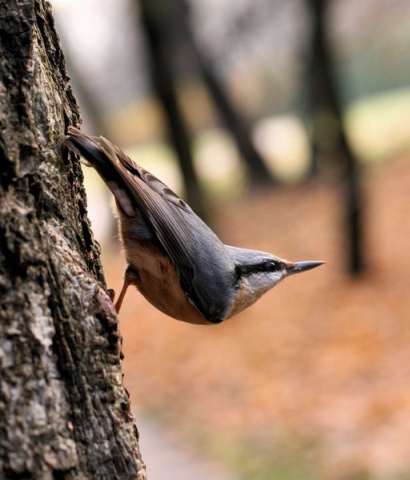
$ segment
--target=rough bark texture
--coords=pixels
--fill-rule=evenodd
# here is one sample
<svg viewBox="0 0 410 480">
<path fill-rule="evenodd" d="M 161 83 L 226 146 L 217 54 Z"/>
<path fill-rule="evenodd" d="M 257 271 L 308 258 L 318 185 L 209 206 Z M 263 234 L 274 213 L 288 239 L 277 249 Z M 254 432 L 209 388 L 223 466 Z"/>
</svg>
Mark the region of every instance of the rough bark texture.
<svg viewBox="0 0 410 480">
<path fill-rule="evenodd" d="M 106 293 L 97 244 L 93 240 L 86 214 L 86 203 L 80 165 L 62 146 L 66 125 L 80 122 L 77 106 L 68 82 L 64 59 L 54 27 L 50 6 L 45 0 L 11 0 L 0 2 L 0 316 L 0 478 L 39 479 L 112 479 L 145 478 L 145 468 L 140 459 L 137 432 L 130 410 L 129 396 L 123 386 L 120 359 L 121 342 L 116 315 Z"/>
</svg>

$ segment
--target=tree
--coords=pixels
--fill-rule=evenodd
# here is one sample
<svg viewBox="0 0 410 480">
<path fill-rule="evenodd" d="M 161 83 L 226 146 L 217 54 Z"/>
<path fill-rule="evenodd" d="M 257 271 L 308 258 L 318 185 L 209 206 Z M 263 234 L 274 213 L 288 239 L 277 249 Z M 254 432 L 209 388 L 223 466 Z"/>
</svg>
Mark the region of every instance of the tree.
<svg viewBox="0 0 410 480">
<path fill-rule="evenodd" d="M 312 17 L 312 31 L 310 43 L 310 56 L 308 60 L 308 85 L 309 113 L 312 117 L 313 128 L 311 145 L 312 151 L 311 174 L 316 174 L 318 170 L 318 155 L 322 150 L 321 140 L 331 129 L 332 140 L 331 145 L 327 147 L 329 153 L 338 160 L 342 173 L 342 180 L 345 185 L 344 193 L 345 207 L 344 215 L 348 250 L 347 267 L 350 273 L 355 275 L 361 273 L 365 268 L 365 264 L 363 240 L 363 198 L 361 188 L 359 167 L 355 155 L 350 146 L 343 120 L 343 110 L 340 99 L 340 94 L 333 69 L 333 58 L 327 34 L 327 15 L 329 7 L 329 0 L 304 0 Z M 326 115 L 326 123 L 322 120 Z"/>
<path fill-rule="evenodd" d="M 64 134 L 68 124 L 79 124 L 78 108 L 69 84 L 64 59 L 55 30 L 50 5 L 44 0 L 15 0 L 0 3 L 0 160 L 1 164 L 0 189 L 0 478 L 49 479 L 53 478 L 68 479 L 145 479 L 145 469 L 139 454 L 138 433 L 131 414 L 129 396 L 123 385 L 120 360 L 121 344 L 117 318 L 105 289 L 105 283 L 100 262 L 98 245 L 94 242 L 86 214 L 86 203 L 78 161 L 63 148 Z"/>
<path fill-rule="evenodd" d="M 266 165 L 262 157 L 253 144 L 252 135 L 250 126 L 246 120 L 234 106 L 221 82 L 216 74 L 211 62 L 197 44 L 194 34 L 190 19 L 190 4 L 185 0 L 175 0 L 173 4 L 178 20 L 178 25 L 181 33 L 184 39 L 184 43 L 189 49 L 195 61 L 199 73 L 208 91 L 218 113 L 234 140 L 245 164 L 247 168 L 249 181 L 251 187 L 272 186 L 276 181 Z"/>
<path fill-rule="evenodd" d="M 251 187 L 271 186 L 276 183 L 263 159 L 253 144 L 250 125 L 234 105 L 217 75 L 212 63 L 198 46 L 193 33 L 190 18 L 190 5 L 184 0 L 169 2 L 162 0 L 138 0 L 133 3 L 140 6 L 140 20 L 146 37 L 151 71 L 152 82 L 164 111 L 171 140 L 178 157 L 186 188 L 187 199 L 195 211 L 203 217 L 205 212 L 199 184 L 193 165 L 193 159 L 190 146 L 191 142 L 189 130 L 178 102 L 177 82 L 175 52 L 183 50 L 186 69 L 196 74 L 207 90 L 217 113 L 232 136 L 247 170 L 247 179 Z"/>
<path fill-rule="evenodd" d="M 148 47 L 152 82 L 163 109 L 165 116 L 169 137 L 177 155 L 185 187 L 187 200 L 197 214 L 203 218 L 206 217 L 203 195 L 194 166 L 193 157 L 191 150 L 191 142 L 189 130 L 178 102 L 177 89 L 172 71 L 170 59 L 166 48 L 167 40 L 164 34 L 167 20 L 161 17 L 162 2 L 150 0 L 138 0 L 141 16 L 141 21 Z"/>
</svg>

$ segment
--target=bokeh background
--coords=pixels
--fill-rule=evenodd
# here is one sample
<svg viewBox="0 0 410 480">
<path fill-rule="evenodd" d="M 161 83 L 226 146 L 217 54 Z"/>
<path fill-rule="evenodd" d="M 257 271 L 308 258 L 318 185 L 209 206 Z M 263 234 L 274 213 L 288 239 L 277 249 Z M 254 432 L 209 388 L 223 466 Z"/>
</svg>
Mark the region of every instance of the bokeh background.
<svg viewBox="0 0 410 480">
<path fill-rule="evenodd" d="M 325 259 L 327 265 L 283 282 L 247 311 L 219 326 L 199 327 L 171 320 L 150 306 L 137 292 L 129 291 L 119 316 L 123 339 L 125 383 L 130 392 L 137 419 L 149 419 L 203 456 L 224 465 L 234 479 L 320 479 L 343 480 L 410 478 L 410 265 L 408 247 L 410 236 L 409 202 L 410 190 L 410 2 L 402 0 L 52 0 L 56 20 L 87 133 L 106 136 L 187 199 L 228 244 L 263 250 L 294 260 Z M 92 227 L 100 244 L 107 283 L 119 292 L 125 267 L 110 204 L 110 194 L 93 170 L 84 170 Z M 158 479 L 180 479 L 171 468 Z"/>
</svg>

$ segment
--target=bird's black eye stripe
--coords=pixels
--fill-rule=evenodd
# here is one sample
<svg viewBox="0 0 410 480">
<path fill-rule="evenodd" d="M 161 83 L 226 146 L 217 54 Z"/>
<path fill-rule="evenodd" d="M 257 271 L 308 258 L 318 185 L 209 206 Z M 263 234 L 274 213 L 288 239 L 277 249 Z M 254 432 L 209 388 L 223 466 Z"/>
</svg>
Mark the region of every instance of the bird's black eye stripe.
<svg viewBox="0 0 410 480">
<path fill-rule="evenodd" d="M 282 263 L 271 260 L 269 260 L 257 264 L 251 265 L 243 265 L 236 267 L 239 271 L 239 276 L 247 276 L 253 274 L 264 272 L 273 272 L 281 269 Z"/>
</svg>

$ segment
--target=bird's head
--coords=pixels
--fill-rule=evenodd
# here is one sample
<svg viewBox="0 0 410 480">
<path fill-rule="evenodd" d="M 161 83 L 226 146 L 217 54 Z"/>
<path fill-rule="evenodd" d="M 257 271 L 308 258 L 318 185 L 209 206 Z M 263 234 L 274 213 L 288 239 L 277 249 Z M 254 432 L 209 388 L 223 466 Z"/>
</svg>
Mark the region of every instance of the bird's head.
<svg viewBox="0 0 410 480">
<path fill-rule="evenodd" d="M 251 305 L 265 293 L 276 285 L 285 278 L 291 275 L 309 270 L 325 263 L 324 261 L 309 261 L 293 262 L 283 259 L 271 254 L 264 252 L 233 247 L 228 246 L 236 266 L 236 273 L 238 277 L 238 293 L 231 311 L 230 316 L 240 312 Z"/>
</svg>

